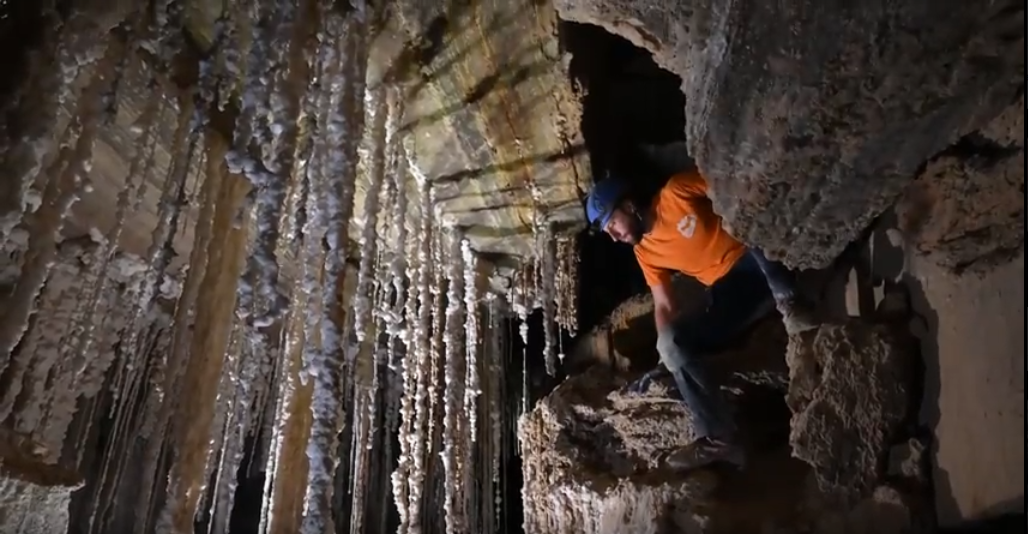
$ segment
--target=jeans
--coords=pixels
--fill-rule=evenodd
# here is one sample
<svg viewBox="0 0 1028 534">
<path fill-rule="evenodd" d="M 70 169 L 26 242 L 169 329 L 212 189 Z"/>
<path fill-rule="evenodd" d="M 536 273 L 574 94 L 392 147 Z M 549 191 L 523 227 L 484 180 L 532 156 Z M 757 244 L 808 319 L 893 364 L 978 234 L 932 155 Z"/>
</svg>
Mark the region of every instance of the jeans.
<svg viewBox="0 0 1028 534">
<path fill-rule="evenodd" d="M 761 250 L 754 248 L 749 248 L 749 255 L 756 263 L 762 272 L 776 302 L 780 302 L 794 299 L 799 297 L 796 290 L 796 283 L 794 273 L 780 263 L 767 259 Z"/>
<path fill-rule="evenodd" d="M 768 260 L 759 250 L 750 249 L 725 276 L 708 289 L 708 305 L 702 312 L 679 319 L 672 327 L 673 340 L 661 354 L 662 363 L 671 374 L 684 401 L 691 410 L 697 438 L 726 438 L 734 434 L 735 428 L 728 405 L 718 385 L 714 383 L 706 373 L 704 357 L 724 349 L 727 344 L 769 313 L 773 309 L 776 298 L 788 298 L 796 294 L 792 273 L 782 265 Z"/>
</svg>

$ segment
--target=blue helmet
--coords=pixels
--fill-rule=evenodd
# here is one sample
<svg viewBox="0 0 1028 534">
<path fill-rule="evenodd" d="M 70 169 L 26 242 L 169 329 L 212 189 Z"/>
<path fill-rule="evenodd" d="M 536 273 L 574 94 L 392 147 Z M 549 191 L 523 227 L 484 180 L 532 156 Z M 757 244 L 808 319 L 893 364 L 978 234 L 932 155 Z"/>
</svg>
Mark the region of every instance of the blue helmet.
<svg viewBox="0 0 1028 534">
<path fill-rule="evenodd" d="M 615 210 L 628 193 L 628 187 L 625 182 L 616 178 L 610 177 L 597 182 L 588 195 L 586 201 L 586 213 L 589 224 L 596 229 L 603 229 L 607 224 Z"/>
</svg>

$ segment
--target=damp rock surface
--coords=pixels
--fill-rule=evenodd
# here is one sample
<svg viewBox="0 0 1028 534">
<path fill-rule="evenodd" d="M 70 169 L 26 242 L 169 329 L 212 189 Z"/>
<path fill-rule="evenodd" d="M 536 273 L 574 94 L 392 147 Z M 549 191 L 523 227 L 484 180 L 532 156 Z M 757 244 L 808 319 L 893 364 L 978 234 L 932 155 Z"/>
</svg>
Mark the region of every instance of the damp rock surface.
<svg viewBox="0 0 1028 534">
<path fill-rule="evenodd" d="M 820 267 L 828 264 L 904 191 L 923 162 L 998 115 L 1024 84 L 1024 3 L 1010 0 L 981 5 L 952 0 L 895 3 L 879 1 L 762 3 L 721 1 L 663 4 L 645 0 L 556 0 L 557 10 L 565 20 L 598 25 L 651 51 L 658 64 L 681 77 L 686 104 L 686 133 L 692 154 L 711 182 L 714 205 L 737 237 L 796 267 Z"/>
<path fill-rule="evenodd" d="M 1012 261 L 979 272 L 969 270 L 958 276 L 929 258 L 917 257 L 913 266 L 917 283 L 924 288 L 918 310 L 928 326 L 922 340 L 926 372 L 922 420 L 932 431 L 934 440 L 930 453 L 939 527 L 956 527 L 964 522 L 1012 511 L 1021 511 L 1020 525 L 1024 525 L 1025 449 L 1024 409 L 1025 343 L 1024 256 L 1022 251 Z"/>
</svg>

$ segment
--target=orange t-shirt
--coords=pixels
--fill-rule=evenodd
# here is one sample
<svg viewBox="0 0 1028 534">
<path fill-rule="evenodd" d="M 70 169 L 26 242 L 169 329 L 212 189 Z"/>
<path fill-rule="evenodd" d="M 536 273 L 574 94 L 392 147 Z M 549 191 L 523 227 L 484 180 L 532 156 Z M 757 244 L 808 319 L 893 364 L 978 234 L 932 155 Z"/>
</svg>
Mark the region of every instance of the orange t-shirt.
<svg viewBox="0 0 1028 534">
<path fill-rule="evenodd" d="M 693 277 L 708 287 L 725 275 L 746 252 L 746 247 L 722 228 L 722 220 L 713 210 L 711 202 L 707 196 L 707 185 L 705 179 L 696 171 L 688 171 L 673 176 L 658 194 L 652 207 L 652 228 L 634 248 L 635 254 L 648 285 L 652 287 L 669 283 L 671 274 L 676 271 Z"/>
</svg>

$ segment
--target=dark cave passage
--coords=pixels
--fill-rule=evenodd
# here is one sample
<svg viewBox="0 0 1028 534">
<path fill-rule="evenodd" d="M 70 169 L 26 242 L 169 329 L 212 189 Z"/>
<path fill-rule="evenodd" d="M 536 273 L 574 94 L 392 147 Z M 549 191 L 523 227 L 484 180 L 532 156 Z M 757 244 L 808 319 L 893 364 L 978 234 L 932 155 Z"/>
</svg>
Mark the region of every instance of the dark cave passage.
<svg viewBox="0 0 1028 534">
<path fill-rule="evenodd" d="M 645 198 L 653 195 L 672 173 L 691 163 L 685 148 L 685 99 L 677 76 L 658 67 L 649 52 L 597 26 L 561 22 L 561 42 L 572 57 L 570 68 L 572 79 L 584 89 L 582 129 L 591 162 L 594 181 L 612 174 L 632 183 L 638 196 Z M 630 247 L 612 242 L 607 236 L 586 233 L 580 241 L 579 322 L 582 331 L 586 331 L 604 318 L 619 304 L 631 296 L 645 291 L 646 287 Z"/>
<path fill-rule="evenodd" d="M 571 54 L 570 74 L 573 82 L 580 85 L 584 92 L 582 128 L 595 180 L 608 175 L 616 175 L 635 184 L 640 198 L 654 195 L 671 174 L 690 164 L 684 141 L 684 97 L 680 90 L 680 78 L 657 66 L 649 52 L 597 26 L 565 22 L 560 23 L 560 39 L 565 51 Z M 586 332 L 605 318 L 616 307 L 630 297 L 647 289 L 631 248 L 611 241 L 607 236 L 586 231 L 579 243 L 580 267 L 579 273 L 578 316 L 579 332 Z M 529 392 L 532 401 L 547 395 L 565 376 L 549 377 L 545 371 L 542 313 L 538 311 L 529 317 L 530 333 L 525 355 L 527 359 Z M 517 321 L 511 321 L 515 351 L 520 352 L 523 347 L 517 333 Z M 562 332 L 562 349 L 569 352 L 575 340 L 566 332 Z"/>
</svg>

